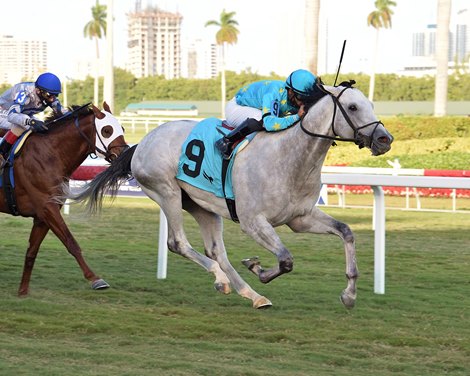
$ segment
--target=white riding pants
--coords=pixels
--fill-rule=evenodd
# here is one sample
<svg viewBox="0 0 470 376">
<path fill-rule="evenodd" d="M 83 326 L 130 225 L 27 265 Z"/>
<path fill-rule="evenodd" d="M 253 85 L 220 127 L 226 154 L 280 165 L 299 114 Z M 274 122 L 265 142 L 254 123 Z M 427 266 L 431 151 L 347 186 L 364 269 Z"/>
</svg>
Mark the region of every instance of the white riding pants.
<svg viewBox="0 0 470 376">
<path fill-rule="evenodd" d="M 235 98 L 227 102 L 225 109 L 226 121 L 230 126 L 234 127 L 238 127 L 242 123 L 248 118 L 253 118 L 259 121 L 262 119 L 262 110 L 255 108 L 246 106 L 238 105 Z"/>
</svg>

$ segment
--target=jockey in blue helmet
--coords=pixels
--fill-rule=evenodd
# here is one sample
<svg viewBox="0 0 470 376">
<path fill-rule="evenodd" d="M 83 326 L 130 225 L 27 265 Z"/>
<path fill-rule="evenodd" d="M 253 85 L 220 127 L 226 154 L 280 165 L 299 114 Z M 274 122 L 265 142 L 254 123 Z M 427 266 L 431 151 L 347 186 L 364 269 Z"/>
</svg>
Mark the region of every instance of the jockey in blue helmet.
<svg viewBox="0 0 470 376">
<path fill-rule="evenodd" d="M 45 132 L 49 128 L 40 120 L 35 118 L 34 115 L 43 111 L 49 106 L 57 114 L 64 114 L 69 111 L 63 108 L 57 97 L 61 92 L 61 83 L 59 78 L 51 73 L 47 72 L 38 76 L 36 82 L 23 82 L 15 85 L 3 93 L 0 97 L 0 128 L 9 130 L 0 142 L 0 170 L 5 165 L 5 161 L 10 150 L 15 141 L 26 131 L 30 129 L 34 132 Z"/>
<path fill-rule="evenodd" d="M 274 131 L 283 130 L 297 123 L 305 114 L 303 104 L 317 101 L 323 94 L 317 84 L 321 81 L 316 76 L 307 70 L 300 69 L 292 72 L 285 81 L 275 80 L 265 80 L 252 83 L 241 88 L 232 100 L 226 104 L 226 122 L 235 129 L 226 136 L 216 141 L 216 147 L 226 159 L 230 158 L 233 146 L 237 142 L 241 140 L 249 134 L 259 130 Z"/>
</svg>

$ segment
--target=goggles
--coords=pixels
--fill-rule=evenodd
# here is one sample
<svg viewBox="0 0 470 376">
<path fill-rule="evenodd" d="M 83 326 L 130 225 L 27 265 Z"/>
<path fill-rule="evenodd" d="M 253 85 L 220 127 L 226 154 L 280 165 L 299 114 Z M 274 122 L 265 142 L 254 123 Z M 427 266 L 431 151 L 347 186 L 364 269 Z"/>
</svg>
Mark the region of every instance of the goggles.
<svg viewBox="0 0 470 376">
<path fill-rule="evenodd" d="M 57 94 L 50 93 L 46 91 L 42 90 L 40 90 L 41 96 L 46 100 L 52 100 L 56 99 L 57 95 Z"/>
</svg>

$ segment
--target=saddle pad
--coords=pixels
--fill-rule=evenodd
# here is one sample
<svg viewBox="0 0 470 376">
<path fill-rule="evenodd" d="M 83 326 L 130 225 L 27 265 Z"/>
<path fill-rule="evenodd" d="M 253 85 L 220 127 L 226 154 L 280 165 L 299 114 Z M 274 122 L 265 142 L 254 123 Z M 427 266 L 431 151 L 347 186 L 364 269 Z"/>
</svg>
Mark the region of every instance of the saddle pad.
<svg viewBox="0 0 470 376">
<path fill-rule="evenodd" d="M 222 156 L 215 147 L 215 142 L 224 135 L 228 134 L 231 130 L 222 126 L 222 120 L 215 118 L 209 118 L 203 120 L 196 125 L 182 146 L 182 153 L 180 157 L 176 178 L 202 190 L 210 192 L 218 197 L 223 198 L 235 199 L 232 187 L 232 169 L 236 153 L 247 145 L 248 138 L 236 146 L 228 166 L 225 184 L 225 197 L 222 186 Z"/>
<path fill-rule="evenodd" d="M 9 172 L 8 173 L 8 177 L 13 188 L 15 185 L 14 181 L 13 164 L 16 155 L 18 155 L 22 148 L 25 142 L 28 137 L 32 132 L 29 130 L 21 135 L 19 139 L 15 142 L 10 151 L 6 159 L 10 162 L 11 168 L 7 169 L 9 170 L 4 169 L 6 170 L 1 174 L 0 175 L 0 188 L 4 186 L 5 175 L 5 171 Z"/>
<path fill-rule="evenodd" d="M 32 133 L 32 131 L 31 130 L 27 130 L 29 131 L 24 132 L 17 141 L 12 148 L 13 152 L 11 153 L 10 154 L 10 158 L 11 158 L 15 156 L 19 153 L 23 146 L 26 140 Z"/>
</svg>

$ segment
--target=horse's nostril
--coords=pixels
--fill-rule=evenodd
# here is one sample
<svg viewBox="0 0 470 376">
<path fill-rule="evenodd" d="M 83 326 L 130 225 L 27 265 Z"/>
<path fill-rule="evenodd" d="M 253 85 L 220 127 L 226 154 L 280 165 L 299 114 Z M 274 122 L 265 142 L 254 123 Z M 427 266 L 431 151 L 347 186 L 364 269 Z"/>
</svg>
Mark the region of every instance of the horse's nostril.
<svg viewBox="0 0 470 376">
<path fill-rule="evenodd" d="M 380 138 L 379 136 L 378 141 L 382 143 L 387 143 L 387 144 L 392 142 L 392 141 L 389 137 L 383 136 L 381 137 Z"/>
</svg>

